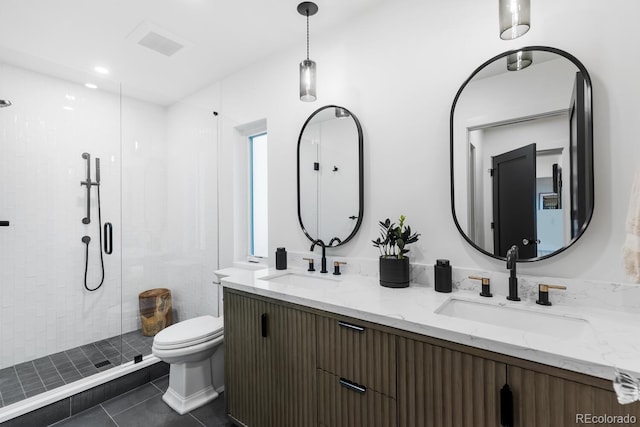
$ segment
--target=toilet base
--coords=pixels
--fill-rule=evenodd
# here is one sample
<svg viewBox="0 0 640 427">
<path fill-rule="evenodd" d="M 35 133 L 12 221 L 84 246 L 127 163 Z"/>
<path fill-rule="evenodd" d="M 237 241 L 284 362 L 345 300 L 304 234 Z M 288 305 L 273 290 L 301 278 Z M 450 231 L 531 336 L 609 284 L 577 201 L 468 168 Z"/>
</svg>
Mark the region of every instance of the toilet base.
<svg viewBox="0 0 640 427">
<path fill-rule="evenodd" d="M 169 386 L 163 397 L 163 401 L 169 405 L 173 410 L 182 415 L 207 403 L 217 398 L 219 394 L 214 388 L 211 381 L 211 368 L 210 361 L 208 358 L 204 360 L 196 362 L 190 362 L 170 365 Z"/>
</svg>

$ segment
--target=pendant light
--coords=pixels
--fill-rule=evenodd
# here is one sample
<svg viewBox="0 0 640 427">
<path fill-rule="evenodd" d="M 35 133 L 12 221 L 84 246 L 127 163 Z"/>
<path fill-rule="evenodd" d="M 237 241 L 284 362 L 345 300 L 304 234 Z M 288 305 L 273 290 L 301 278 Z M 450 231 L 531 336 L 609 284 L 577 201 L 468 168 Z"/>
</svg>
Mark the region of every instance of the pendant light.
<svg viewBox="0 0 640 427">
<path fill-rule="evenodd" d="M 504 40 L 511 40 L 519 37 L 526 33 L 530 28 L 530 0 L 499 0 L 500 38 Z"/>
<path fill-rule="evenodd" d="M 532 51 L 519 51 L 518 52 L 511 54 L 507 56 L 507 69 L 510 71 L 519 71 L 527 67 L 532 64 L 533 60 Z"/>
<path fill-rule="evenodd" d="M 318 10 L 318 6 L 312 2 L 302 2 L 296 8 L 301 15 L 306 16 L 307 26 L 307 58 L 300 63 L 300 100 L 307 102 L 312 102 L 316 100 L 316 63 L 309 59 L 309 16 L 312 16 L 316 14 Z"/>
</svg>

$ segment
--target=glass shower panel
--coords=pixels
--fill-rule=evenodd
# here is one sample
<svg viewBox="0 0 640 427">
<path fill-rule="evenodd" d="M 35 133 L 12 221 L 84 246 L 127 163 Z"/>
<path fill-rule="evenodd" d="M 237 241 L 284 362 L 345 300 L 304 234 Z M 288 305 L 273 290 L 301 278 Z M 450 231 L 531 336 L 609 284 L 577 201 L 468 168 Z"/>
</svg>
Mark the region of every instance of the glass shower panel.
<svg viewBox="0 0 640 427">
<path fill-rule="evenodd" d="M 188 100 L 165 106 L 155 105 L 124 96 L 123 101 L 123 134 L 122 139 L 123 161 L 123 228 L 122 232 L 123 252 L 123 325 L 125 348 L 131 332 L 141 329 L 139 294 L 152 289 L 164 288 L 171 292 L 172 317 L 175 322 L 206 314 L 218 315 L 217 295 L 218 287 L 213 284 L 215 271 L 218 267 L 217 159 L 218 151 L 218 118 L 208 109 Z"/>
<path fill-rule="evenodd" d="M 49 72 L 61 68 L 53 66 L 39 72 L 0 62 L 0 98 L 11 102 L 11 106 L 0 109 L 0 219 L 10 223 L 0 229 L 0 407 L 97 373 L 122 363 L 121 334 L 121 251 L 119 233 L 121 229 L 121 97 L 119 84 L 102 80 L 94 90 Z M 101 252 L 105 237 L 103 225 L 108 222 L 114 229 L 111 255 Z"/>
</svg>

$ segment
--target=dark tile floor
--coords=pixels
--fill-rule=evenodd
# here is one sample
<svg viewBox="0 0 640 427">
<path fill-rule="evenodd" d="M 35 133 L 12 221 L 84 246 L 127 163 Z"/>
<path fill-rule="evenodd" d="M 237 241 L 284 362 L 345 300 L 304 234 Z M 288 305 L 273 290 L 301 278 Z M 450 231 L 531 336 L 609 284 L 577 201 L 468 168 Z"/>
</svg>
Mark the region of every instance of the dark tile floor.
<svg viewBox="0 0 640 427">
<path fill-rule="evenodd" d="M 26 362 L 0 370 L 0 408 L 27 398 L 108 369 L 131 360 L 138 354 L 146 355 L 150 354 L 153 341 L 153 337 L 144 337 L 140 330 L 85 345 L 31 361 Z"/>
<path fill-rule="evenodd" d="M 225 415 L 224 393 L 220 395 L 216 400 L 187 414 L 179 415 L 162 401 L 162 395 L 168 386 L 168 375 L 157 380 L 139 387 L 129 392 L 114 398 L 67 419 L 51 425 L 57 427 L 115 427 L 142 426 L 165 427 L 203 427 L 225 427 L 233 425 Z"/>
</svg>

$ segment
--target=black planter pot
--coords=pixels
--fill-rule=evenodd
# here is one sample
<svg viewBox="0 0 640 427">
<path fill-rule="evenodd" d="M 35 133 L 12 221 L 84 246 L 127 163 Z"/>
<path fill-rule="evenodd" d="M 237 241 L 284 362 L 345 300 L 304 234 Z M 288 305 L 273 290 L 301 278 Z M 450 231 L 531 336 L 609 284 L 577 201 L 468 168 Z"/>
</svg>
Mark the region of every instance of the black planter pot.
<svg viewBox="0 0 640 427">
<path fill-rule="evenodd" d="M 401 259 L 380 257 L 379 265 L 380 279 L 380 285 L 385 287 L 396 288 L 403 288 L 409 286 L 410 276 L 409 258 L 405 257 Z"/>
</svg>

